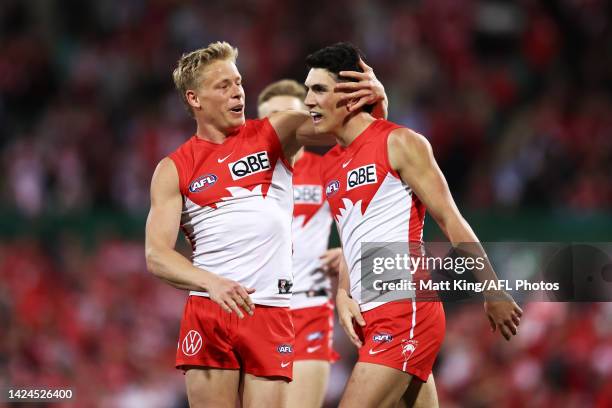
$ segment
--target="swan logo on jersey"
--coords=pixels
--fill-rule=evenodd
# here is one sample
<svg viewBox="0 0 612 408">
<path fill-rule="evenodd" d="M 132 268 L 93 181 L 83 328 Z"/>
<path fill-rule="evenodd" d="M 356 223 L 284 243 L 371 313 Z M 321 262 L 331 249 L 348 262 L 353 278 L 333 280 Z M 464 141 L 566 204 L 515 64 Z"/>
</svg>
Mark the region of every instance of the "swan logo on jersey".
<svg viewBox="0 0 612 408">
<path fill-rule="evenodd" d="M 326 188 L 326 196 L 329 197 L 333 195 L 339 191 L 340 189 L 340 182 L 337 180 L 333 180 L 329 182 L 328 181 Z"/>
<path fill-rule="evenodd" d="M 375 184 L 377 181 L 376 168 L 375 164 L 371 164 L 359 167 L 352 170 L 347 173 L 347 191 L 364 185 Z"/>
<path fill-rule="evenodd" d="M 233 179 L 236 180 L 258 173 L 262 172 L 271 168 L 270 162 L 266 151 L 262 151 L 245 156 L 234 162 L 228 163 L 228 166 Z"/>
<path fill-rule="evenodd" d="M 322 200 L 322 190 L 321 186 L 317 185 L 295 185 L 293 190 L 294 194 L 294 204 L 321 204 Z"/>
<path fill-rule="evenodd" d="M 293 352 L 293 349 L 291 345 L 289 344 L 282 344 L 277 347 L 278 352 L 282 354 L 289 354 Z"/>
<path fill-rule="evenodd" d="M 199 177 L 190 184 L 189 189 L 190 193 L 197 193 L 205 190 L 215 184 L 218 178 L 215 174 L 208 174 Z"/>
</svg>

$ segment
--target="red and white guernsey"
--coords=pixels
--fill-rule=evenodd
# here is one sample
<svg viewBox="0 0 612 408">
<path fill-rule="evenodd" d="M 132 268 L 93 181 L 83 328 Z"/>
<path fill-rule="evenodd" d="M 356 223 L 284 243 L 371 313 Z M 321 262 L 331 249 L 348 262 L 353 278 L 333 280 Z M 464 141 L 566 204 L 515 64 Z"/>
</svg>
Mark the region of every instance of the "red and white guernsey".
<svg viewBox="0 0 612 408">
<path fill-rule="evenodd" d="M 387 142 L 389 134 L 400 126 L 388 121 L 380 119 L 370 124 L 347 148 L 337 145 L 325 155 L 322 167 L 322 178 L 325 184 L 325 194 L 338 228 L 350 274 L 351 296 L 359 303 L 362 311 L 372 309 L 383 304 L 379 302 L 362 303 L 361 290 L 361 242 L 422 242 L 425 207 L 409 186 L 401 180 L 398 173 L 391 168 L 388 157 Z M 409 273 L 407 279 L 411 278 Z"/>
<path fill-rule="evenodd" d="M 291 263 L 291 224 L 292 210 L 291 167 L 284 158 L 279 138 L 268 120 L 249 120 L 234 134 L 230 136 L 221 144 L 216 144 L 194 136 L 169 156 L 174 162 L 178 170 L 180 190 L 183 196 L 183 209 L 181 219 L 181 227 L 191 243 L 193 249 L 192 262 L 196 266 L 257 290 L 250 296 L 255 304 L 284 307 L 290 306 L 292 280 Z M 204 292 L 191 291 L 190 295 L 209 296 Z"/>
<path fill-rule="evenodd" d="M 332 220 L 330 211 L 323 195 L 323 187 L 321 179 L 321 164 L 323 160 L 321 156 L 305 151 L 300 159 L 294 164 L 293 179 L 294 204 L 292 230 L 293 246 L 293 266 L 294 284 L 293 289 L 294 295 L 291 301 L 291 309 L 297 309 L 307 307 L 320 306 L 328 301 L 327 296 L 307 296 L 308 292 L 313 293 L 331 290 L 331 282 L 321 268 L 322 264 L 319 258 L 327 249 Z"/>
</svg>

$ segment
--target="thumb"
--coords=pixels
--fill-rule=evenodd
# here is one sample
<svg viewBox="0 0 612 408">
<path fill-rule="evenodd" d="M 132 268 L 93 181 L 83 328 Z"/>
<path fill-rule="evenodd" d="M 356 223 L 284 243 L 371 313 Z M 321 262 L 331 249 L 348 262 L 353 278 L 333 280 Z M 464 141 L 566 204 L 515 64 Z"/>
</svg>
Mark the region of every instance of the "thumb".
<svg viewBox="0 0 612 408">
<path fill-rule="evenodd" d="M 358 310 L 357 310 L 353 313 L 355 321 L 362 327 L 366 325 L 366 323 L 360 311 Z"/>
<path fill-rule="evenodd" d="M 250 294 L 255 292 L 257 290 L 254 288 L 245 288 L 247 292 L 248 293 Z"/>
</svg>

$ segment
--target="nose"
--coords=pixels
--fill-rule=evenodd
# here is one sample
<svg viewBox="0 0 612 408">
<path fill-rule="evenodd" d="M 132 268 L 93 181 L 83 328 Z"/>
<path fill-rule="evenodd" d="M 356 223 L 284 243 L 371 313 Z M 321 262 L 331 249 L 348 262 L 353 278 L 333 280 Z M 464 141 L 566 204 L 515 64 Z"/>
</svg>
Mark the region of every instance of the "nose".
<svg viewBox="0 0 612 408">
<path fill-rule="evenodd" d="M 232 98 L 240 98 L 240 99 L 244 98 L 244 88 L 240 85 L 234 84 L 232 87 Z"/>
<path fill-rule="evenodd" d="M 313 108 L 316 104 L 315 99 L 311 90 L 308 90 L 307 93 L 304 103 L 308 108 Z"/>
</svg>

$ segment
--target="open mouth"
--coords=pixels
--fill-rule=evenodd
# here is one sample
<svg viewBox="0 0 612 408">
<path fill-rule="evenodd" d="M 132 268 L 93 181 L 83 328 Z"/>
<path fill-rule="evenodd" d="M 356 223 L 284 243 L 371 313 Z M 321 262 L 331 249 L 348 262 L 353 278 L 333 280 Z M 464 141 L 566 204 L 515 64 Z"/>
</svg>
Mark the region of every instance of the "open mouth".
<svg viewBox="0 0 612 408">
<path fill-rule="evenodd" d="M 312 118 L 314 123 L 316 124 L 320 122 L 322 120 L 323 116 L 323 115 L 317 112 L 312 112 L 311 110 L 310 114 Z"/>
<path fill-rule="evenodd" d="M 229 110 L 234 113 L 241 114 L 243 113 L 244 105 L 238 105 L 234 107 Z"/>
</svg>

